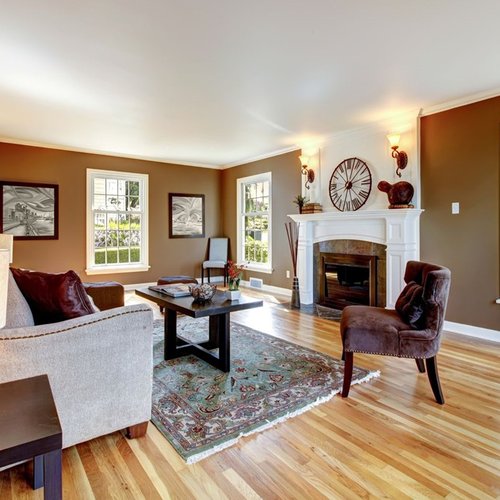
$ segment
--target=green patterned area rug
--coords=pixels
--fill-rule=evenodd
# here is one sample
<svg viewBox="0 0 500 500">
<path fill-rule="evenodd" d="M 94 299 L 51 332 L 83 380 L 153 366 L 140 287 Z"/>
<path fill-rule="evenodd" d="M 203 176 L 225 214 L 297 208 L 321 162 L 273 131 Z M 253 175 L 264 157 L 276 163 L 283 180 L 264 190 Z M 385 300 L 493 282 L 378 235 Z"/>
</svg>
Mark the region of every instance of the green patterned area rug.
<svg viewBox="0 0 500 500">
<path fill-rule="evenodd" d="M 188 463 L 192 463 L 232 445 L 241 437 L 262 430 L 329 400 L 341 390 L 343 378 L 343 361 L 254 330 L 236 323 L 231 322 L 231 372 L 224 373 L 192 355 L 167 361 L 163 361 L 163 321 L 156 319 L 154 333 L 154 365 L 152 422 Z M 208 318 L 195 319 L 183 316 L 178 319 L 178 334 L 199 342 L 208 338 Z M 354 367 L 353 384 L 367 381 L 380 374 Z"/>
</svg>

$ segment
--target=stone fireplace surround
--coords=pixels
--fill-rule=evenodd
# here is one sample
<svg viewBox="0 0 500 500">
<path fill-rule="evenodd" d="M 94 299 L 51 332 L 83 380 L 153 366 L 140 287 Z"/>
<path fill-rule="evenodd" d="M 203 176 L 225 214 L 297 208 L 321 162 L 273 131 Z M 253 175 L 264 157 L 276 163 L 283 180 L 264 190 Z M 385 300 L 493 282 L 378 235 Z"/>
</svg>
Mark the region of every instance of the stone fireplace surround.
<svg viewBox="0 0 500 500">
<path fill-rule="evenodd" d="M 377 243 L 355 240 L 340 240 L 331 240 L 314 243 L 313 248 L 314 261 L 313 268 L 313 299 L 314 303 L 321 303 L 321 289 L 323 284 L 321 281 L 321 272 L 322 268 L 321 255 L 340 254 L 353 257 L 357 256 L 372 257 L 376 257 L 376 282 L 375 286 L 376 290 L 376 306 L 385 307 L 386 301 L 386 247 Z"/>
<path fill-rule="evenodd" d="M 297 272 L 299 280 L 301 304 L 312 304 L 314 300 L 314 244 L 325 241 L 334 240 L 357 240 L 370 242 L 386 245 L 386 307 L 393 308 L 400 292 L 404 285 L 404 274 L 407 260 L 419 260 L 419 219 L 423 210 L 417 209 L 384 209 L 380 210 L 361 210 L 354 212 L 326 212 L 311 214 L 294 214 L 289 217 L 299 224 L 299 233 L 297 267 Z"/>
</svg>

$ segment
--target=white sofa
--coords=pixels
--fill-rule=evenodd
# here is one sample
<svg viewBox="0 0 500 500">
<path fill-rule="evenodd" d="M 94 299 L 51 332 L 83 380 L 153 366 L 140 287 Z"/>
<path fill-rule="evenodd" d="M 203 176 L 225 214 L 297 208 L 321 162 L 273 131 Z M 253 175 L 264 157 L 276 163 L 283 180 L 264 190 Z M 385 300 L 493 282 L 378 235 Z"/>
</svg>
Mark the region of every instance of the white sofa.
<svg viewBox="0 0 500 500">
<path fill-rule="evenodd" d="M 149 421 L 151 414 L 153 312 L 147 305 L 132 305 L 107 310 L 57 323 L 35 326 L 31 312 L 12 275 L 10 275 L 8 294 L 7 325 L 0 332 L 0 383 L 47 373 L 49 378 L 63 432 L 63 448 L 118 430 L 128 428 L 145 430 L 146 425 L 139 425 Z M 132 436 L 139 434 L 132 431 Z"/>
</svg>

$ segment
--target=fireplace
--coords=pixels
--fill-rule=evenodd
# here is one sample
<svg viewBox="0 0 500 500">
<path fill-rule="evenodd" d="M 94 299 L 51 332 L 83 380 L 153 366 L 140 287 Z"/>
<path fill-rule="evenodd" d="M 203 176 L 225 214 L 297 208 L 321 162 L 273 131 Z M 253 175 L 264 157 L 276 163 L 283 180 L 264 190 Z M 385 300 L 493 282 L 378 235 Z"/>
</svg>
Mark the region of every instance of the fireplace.
<svg viewBox="0 0 500 500">
<path fill-rule="evenodd" d="M 366 305 L 377 306 L 377 257 L 373 255 L 360 255 L 329 253 L 320 253 L 320 274 L 319 281 L 320 289 L 319 304 L 340 310 L 349 305 Z"/>
<path fill-rule="evenodd" d="M 333 211 L 311 214 L 290 214 L 290 218 L 299 223 L 299 232 L 297 270 L 300 286 L 300 298 L 302 304 L 313 304 L 315 297 L 315 274 L 313 268 L 315 264 L 314 260 L 314 246 L 325 241 L 348 240 L 357 240 L 385 245 L 386 262 L 385 277 L 385 307 L 393 308 L 400 292 L 404 285 L 404 274 L 407 260 L 419 260 L 419 219 L 422 209 L 384 209 L 382 210 L 360 210 L 353 212 L 337 212 Z M 383 307 L 379 299 L 377 305 Z"/>
</svg>

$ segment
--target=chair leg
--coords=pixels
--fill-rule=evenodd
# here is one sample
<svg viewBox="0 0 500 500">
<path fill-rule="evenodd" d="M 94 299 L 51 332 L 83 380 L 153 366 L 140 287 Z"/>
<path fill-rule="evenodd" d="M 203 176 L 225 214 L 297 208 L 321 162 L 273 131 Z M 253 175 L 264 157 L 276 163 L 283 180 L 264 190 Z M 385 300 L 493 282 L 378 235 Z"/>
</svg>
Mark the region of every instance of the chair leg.
<svg viewBox="0 0 500 500">
<path fill-rule="evenodd" d="M 445 402 L 440 383 L 439 378 L 438 371 L 436 355 L 432 357 L 425 359 L 428 377 L 433 393 L 437 403 L 442 404 Z"/>
<path fill-rule="evenodd" d="M 344 352 L 345 361 L 344 366 L 344 376 L 342 394 L 342 398 L 347 398 L 349 393 L 352 378 L 353 366 L 353 352 Z"/>
<path fill-rule="evenodd" d="M 202 264 L 201 273 L 201 284 L 204 284 L 204 268 Z"/>
<path fill-rule="evenodd" d="M 417 358 L 415 359 L 418 370 L 421 373 L 425 373 L 425 367 L 424 360 L 420 358 Z"/>
<path fill-rule="evenodd" d="M 207 282 L 210 283 L 210 268 L 207 268 Z"/>
</svg>

